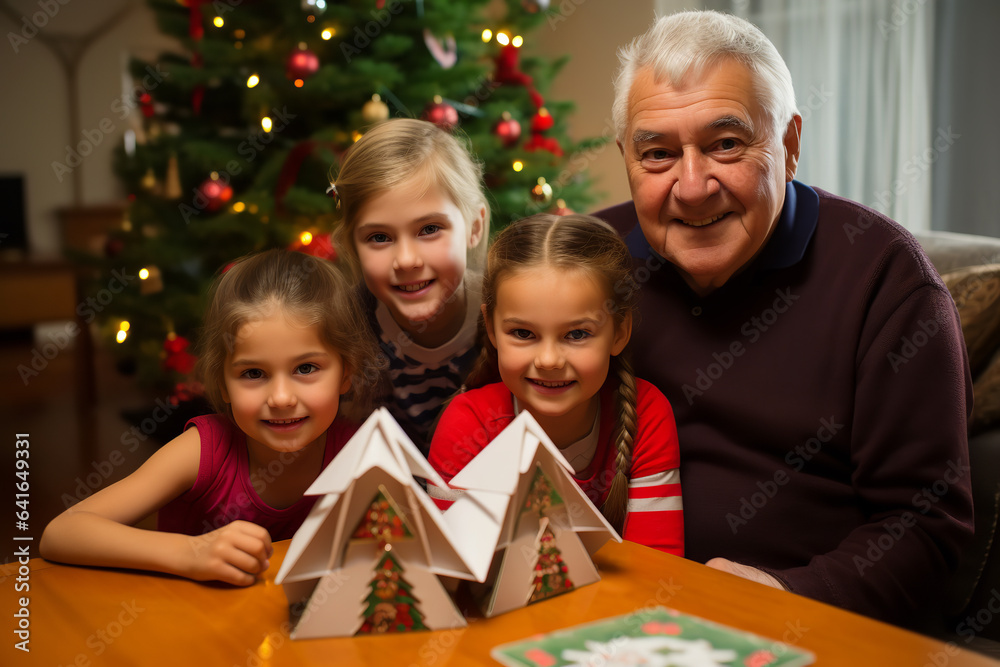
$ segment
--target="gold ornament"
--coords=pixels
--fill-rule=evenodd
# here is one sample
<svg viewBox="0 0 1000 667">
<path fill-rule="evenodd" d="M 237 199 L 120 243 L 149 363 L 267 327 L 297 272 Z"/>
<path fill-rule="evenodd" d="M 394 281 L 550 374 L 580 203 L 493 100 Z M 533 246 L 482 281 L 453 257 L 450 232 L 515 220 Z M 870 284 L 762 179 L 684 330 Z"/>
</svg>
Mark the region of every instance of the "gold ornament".
<svg viewBox="0 0 1000 667">
<path fill-rule="evenodd" d="M 380 95 L 374 94 L 371 99 L 363 105 L 361 113 L 363 119 L 366 123 L 373 124 L 387 120 L 390 114 L 389 108 L 381 99 Z"/>
<path fill-rule="evenodd" d="M 553 189 L 546 181 L 544 177 L 539 177 L 536 184 L 531 190 L 531 197 L 533 201 L 546 205 L 551 203 L 553 195 Z"/>
<path fill-rule="evenodd" d="M 157 182 L 153 168 L 148 168 L 147 171 L 142 178 L 139 185 L 145 190 L 149 192 L 154 192 L 157 186 Z"/>
<path fill-rule="evenodd" d="M 183 193 L 180 180 L 178 162 L 176 154 L 171 154 L 169 158 L 164 189 L 164 196 L 169 199 L 177 199 L 181 198 Z"/>
</svg>

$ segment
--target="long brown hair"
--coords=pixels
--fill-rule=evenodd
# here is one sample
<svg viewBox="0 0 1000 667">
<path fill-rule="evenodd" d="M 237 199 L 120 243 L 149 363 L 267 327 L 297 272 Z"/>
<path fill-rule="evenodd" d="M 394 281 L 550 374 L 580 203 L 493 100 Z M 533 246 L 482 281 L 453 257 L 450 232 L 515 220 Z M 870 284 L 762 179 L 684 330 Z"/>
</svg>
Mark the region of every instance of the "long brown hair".
<svg viewBox="0 0 1000 667">
<path fill-rule="evenodd" d="M 212 289 L 199 343 L 199 357 L 196 370 L 204 385 L 206 395 L 214 410 L 232 419 L 231 406 L 223 400 L 224 371 L 227 355 L 232 353 L 239 331 L 244 325 L 269 315 L 272 308 L 280 308 L 305 324 L 318 326 L 322 340 L 340 354 L 347 370 L 351 373 L 351 388 L 344 408 L 349 416 L 358 419 L 366 417 L 372 403 L 372 389 L 379 365 L 376 346 L 369 333 L 355 291 L 340 269 L 327 261 L 302 253 L 275 249 L 247 256 L 238 260 L 217 277 Z"/>
<path fill-rule="evenodd" d="M 543 266 L 588 271 L 605 292 L 605 308 L 616 329 L 635 313 L 639 288 L 632 275 L 632 261 L 628 248 L 612 227 L 592 216 L 539 214 L 522 219 L 506 228 L 491 242 L 483 284 L 483 300 L 487 321 L 495 312 L 498 287 L 503 280 L 517 271 L 530 267 Z M 627 512 L 628 486 L 634 438 L 637 428 L 636 381 L 625 351 L 612 358 L 612 370 L 617 376 L 616 406 L 617 419 L 612 440 L 616 448 L 616 472 L 601 512 L 620 533 Z M 483 348 L 466 386 L 475 387 L 499 379 L 497 351 L 484 335 Z"/>
</svg>

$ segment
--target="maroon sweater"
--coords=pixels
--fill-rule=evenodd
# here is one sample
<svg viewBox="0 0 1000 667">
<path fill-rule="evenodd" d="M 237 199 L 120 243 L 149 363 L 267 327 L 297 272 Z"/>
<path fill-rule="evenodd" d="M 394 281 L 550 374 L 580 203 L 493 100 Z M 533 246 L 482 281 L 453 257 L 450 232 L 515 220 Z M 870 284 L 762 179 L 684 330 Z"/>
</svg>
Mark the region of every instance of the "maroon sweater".
<svg viewBox="0 0 1000 667">
<path fill-rule="evenodd" d="M 974 530 L 966 433 L 972 393 L 967 357 L 956 310 L 946 288 L 914 238 L 894 221 L 860 205 L 794 181 L 787 186 L 785 207 L 769 243 L 746 270 L 706 297 L 696 296 L 671 265 L 650 250 L 642 234 L 631 202 L 597 213 L 627 238 L 642 286 L 638 324 L 631 339 L 637 375 L 653 383 L 667 396 L 675 411 L 680 446 L 687 557 L 701 561 L 720 556 L 769 571 L 794 592 L 895 623 L 915 625 L 915 609 L 930 610 Z"/>
</svg>

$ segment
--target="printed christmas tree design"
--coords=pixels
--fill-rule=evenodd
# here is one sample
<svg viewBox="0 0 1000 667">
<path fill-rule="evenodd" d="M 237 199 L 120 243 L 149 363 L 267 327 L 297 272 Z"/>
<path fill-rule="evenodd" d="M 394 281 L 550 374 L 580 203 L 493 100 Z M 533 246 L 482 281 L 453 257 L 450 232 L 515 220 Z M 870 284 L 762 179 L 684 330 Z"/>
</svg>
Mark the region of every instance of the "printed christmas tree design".
<svg viewBox="0 0 1000 667">
<path fill-rule="evenodd" d="M 590 555 L 609 539 L 622 540 L 574 480 L 572 468 L 531 415 L 524 410 L 450 481 L 450 487 L 464 491 L 443 515 L 451 525 L 490 521 L 500 529 L 488 575 L 482 584 L 470 583 L 470 591 L 488 618 L 597 581 L 600 577 Z"/>
<path fill-rule="evenodd" d="M 573 590 L 574 586 L 568 575 L 568 568 L 563 561 L 562 555 L 556 543 L 555 536 L 548 526 L 548 518 L 542 518 L 543 529 L 539 539 L 538 552 L 538 559 L 536 563 L 533 582 L 533 588 L 528 604 L 538 601 L 566 592 Z"/>
<path fill-rule="evenodd" d="M 423 477 L 444 488 L 444 482 L 383 407 L 372 414 L 305 493 L 319 498 L 293 539 L 275 581 L 282 585 L 290 605 L 293 638 L 336 637 L 465 627 L 466 621 L 439 577 L 484 580 L 487 574 L 498 530 L 482 530 L 483 511 L 451 527 L 415 478 Z"/>
<path fill-rule="evenodd" d="M 532 591 L 528 603 L 539 601 L 572 590 L 574 586 L 568 575 L 568 567 L 564 562 L 554 534 L 549 526 L 549 521 L 545 514 L 547 510 L 563 506 L 564 502 L 542 470 L 540 465 L 536 465 L 534 475 L 522 507 L 522 520 L 539 520 L 540 530 L 536 541 L 537 559 L 534 567 Z"/>
<path fill-rule="evenodd" d="M 364 517 L 351 536 L 353 540 L 373 540 L 383 546 L 395 540 L 412 538 L 413 534 L 409 527 L 405 524 L 398 507 L 384 487 L 380 485 L 379 490 Z"/>
<path fill-rule="evenodd" d="M 411 584 L 403 577 L 404 568 L 392 556 L 391 545 L 386 545 L 384 554 L 375 569 L 375 576 L 369 584 L 370 592 L 365 601 L 366 605 L 364 620 L 357 634 L 378 634 L 427 629 L 423 622 L 423 615 L 417 606 L 418 600 L 413 597 Z"/>
</svg>

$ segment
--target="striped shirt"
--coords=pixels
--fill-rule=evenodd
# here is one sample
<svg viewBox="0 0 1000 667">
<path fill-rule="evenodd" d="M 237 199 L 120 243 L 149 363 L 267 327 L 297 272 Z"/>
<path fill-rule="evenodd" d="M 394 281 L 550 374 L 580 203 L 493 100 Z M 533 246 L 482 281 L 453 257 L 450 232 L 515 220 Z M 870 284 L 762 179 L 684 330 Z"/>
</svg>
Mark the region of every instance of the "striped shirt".
<svg viewBox="0 0 1000 667">
<path fill-rule="evenodd" d="M 435 348 L 427 348 L 419 345 L 397 324 L 384 304 L 376 302 L 374 313 L 381 352 L 385 358 L 388 377 L 392 388 L 392 394 L 387 401 L 389 411 L 422 452 L 427 453 L 429 432 L 444 402 L 458 391 L 479 354 L 477 339 L 477 325 L 479 314 L 481 275 L 468 273 L 465 280 L 469 287 L 466 317 L 460 329 L 449 341 Z"/>
</svg>

